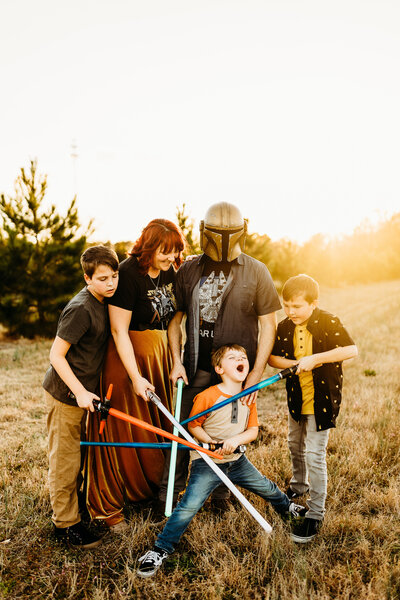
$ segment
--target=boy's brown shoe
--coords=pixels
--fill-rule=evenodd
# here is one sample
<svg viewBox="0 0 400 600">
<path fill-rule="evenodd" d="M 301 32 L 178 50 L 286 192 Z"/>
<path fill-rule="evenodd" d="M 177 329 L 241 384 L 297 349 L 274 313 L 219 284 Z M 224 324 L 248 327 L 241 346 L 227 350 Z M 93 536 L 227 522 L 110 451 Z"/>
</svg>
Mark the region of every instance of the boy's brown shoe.
<svg viewBox="0 0 400 600">
<path fill-rule="evenodd" d="M 66 528 L 54 528 L 55 536 L 57 540 L 66 544 L 74 548 L 91 549 L 101 545 L 101 537 L 91 532 L 80 522 L 78 523 Z"/>
</svg>

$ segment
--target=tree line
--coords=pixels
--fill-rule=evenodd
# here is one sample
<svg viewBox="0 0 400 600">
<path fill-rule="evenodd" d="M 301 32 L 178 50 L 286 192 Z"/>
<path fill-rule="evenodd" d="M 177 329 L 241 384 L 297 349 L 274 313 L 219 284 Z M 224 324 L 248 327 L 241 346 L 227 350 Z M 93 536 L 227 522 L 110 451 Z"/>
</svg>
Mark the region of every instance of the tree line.
<svg viewBox="0 0 400 600">
<path fill-rule="evenodd" d="M 54 336 L 59 315 L 66 302 L 84 285 L 79 259 L 82 252 L 89 244 L 88 239 L 93 233 L 93 222 L 82 228 L 79 218 L 76 198 L 73 198 L 64 216 L 59 214 L 54 204 L 46 209 L 44 203 L 47 186 L 47 176 L 38 172 L 37 160 L 31 160 L 27 169 L 22 168 L 15 182 L 14 195 L 0 195 L 0 323 L 10 335 L 22 335 L 29 338 L 38 335 L 49 337 Z M 266 264 L 279 290 L 287 278 L 298 273 L 306 273 L 317 279 L 320 284 L 333 287 L 358 283 L 367 283 L 400 278 L 400 212 L 376 225 L 365 224 L 341 239 L 329 239 L 319 233 L 302 245 L 285 238 L 274 242 L 265 234 L 248 234 L 245 252 Z M 177 208 L 176 219 L 187 239 L 187 255 L 200 253 L 198 237 L 184 203 L 181 208 Z M 133 241 L 122 241 L 113 245 L 120 260 L 124 259 Z"/>
</svg>

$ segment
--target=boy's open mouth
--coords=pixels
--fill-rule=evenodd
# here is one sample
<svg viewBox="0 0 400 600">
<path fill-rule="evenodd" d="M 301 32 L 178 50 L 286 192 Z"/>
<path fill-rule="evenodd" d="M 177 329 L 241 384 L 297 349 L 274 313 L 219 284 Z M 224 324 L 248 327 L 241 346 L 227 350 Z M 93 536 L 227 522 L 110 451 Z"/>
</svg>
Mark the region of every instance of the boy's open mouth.
<svg viewBox="0 0 400 600">
<path fill-rule="evenodd" d="M 240 364 L 237 367 L 237 369 L 240 373 L 243 372 L 244 368 L 244 365 Z"/>
</svg>

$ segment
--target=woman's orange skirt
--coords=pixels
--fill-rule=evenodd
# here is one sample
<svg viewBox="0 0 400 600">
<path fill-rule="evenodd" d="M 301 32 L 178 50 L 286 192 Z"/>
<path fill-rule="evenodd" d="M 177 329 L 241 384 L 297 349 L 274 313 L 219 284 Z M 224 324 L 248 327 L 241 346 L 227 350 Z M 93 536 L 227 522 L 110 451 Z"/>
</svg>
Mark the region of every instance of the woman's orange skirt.
<svg viewBox="0 0 400 600">
<path fill-rule="evenodd" d="M 102 447 L 88 447 L 85 472 L 88 510 L 93 519 L 104 519 L 109 526 L 115 524 L 123 519 L 122 509 L 125 503 L 138 501 L 154 497 L 157 493 L 164 466 L 164 452 L 160 449 L 145 449 Z M 107 351 L 102 376 L 101 392 L 104 397 L 110 383 L 114 384 L 111 402 L 112 407 L 168 431 L 172 431 L 172 425 L 153 403 L 145 401 L 134 394 L 131 382 L 117 352 L 113 339 L 111 337 Z M 168 346 L 166 331 L 157 330 L 129 331 L 135 354 L 139 372 L 155 386 L 155 392 L 171 412 L 173 391 L 169 376 L 172 364 Z M 90 413 L 88 424 L 88 441 L 137 442 L 160 442 L 167 441 L 155 434 L 109 415 L 103 434 L 99 437 L 99 428 L 100 418 L 98 413 Z"/>
</svg>

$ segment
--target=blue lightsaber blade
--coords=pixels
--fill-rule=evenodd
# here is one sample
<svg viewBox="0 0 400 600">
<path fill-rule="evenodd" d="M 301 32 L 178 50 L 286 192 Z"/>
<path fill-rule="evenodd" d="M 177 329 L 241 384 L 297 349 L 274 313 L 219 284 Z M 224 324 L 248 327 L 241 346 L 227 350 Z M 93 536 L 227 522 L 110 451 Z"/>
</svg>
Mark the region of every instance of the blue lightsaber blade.
<svg viewBox="0 0 400 600">
<path fill-rule="evenodd" d="M 80 444 L 82 446 L 105 447 L 113 447 L 136 448 L 164 449 L 170 449 L 172 444 L 170 443 L 157 443 L 135 442 L 99 442 L 81 441 Z M 179 449 L 192 449 L 180 444 L 178 444 Z"/>
<path fill-rule="evenodd" d="M 278 381 L 282 380 L 295 373 L 297 369 L 297 365 L 283 370 L 276 374 L 246 389 L 231 397 L 226 399 L 203 411 L 181 422 L 181 426 L 220 408 L 239 399 L 270 385 Z"/>
<path fill-rule="evenodd" d="M 172 445 L 171 443 L 158 443 L 136 442 L 107 442 L 81 441 L 80 446 L 101 447 L 110 447 L 133 448 L 156 449 L 171 449 Z M 214 450 L 223 446 L 223 442 L 219 443 L 198 443 L 199 447 L 214 451 Z M 246 452 L 246 445 L 240 445 L 235 451 L 235 453 L 242 453 Z M 192 448 L 182 444 L 177 444 L 179 450 L 194 450 Z"/>
</svg>

